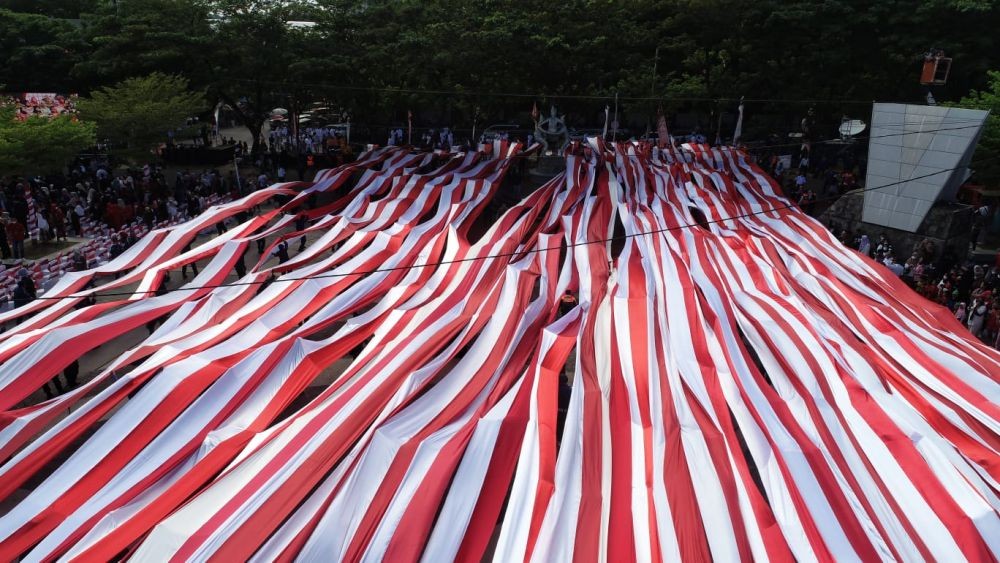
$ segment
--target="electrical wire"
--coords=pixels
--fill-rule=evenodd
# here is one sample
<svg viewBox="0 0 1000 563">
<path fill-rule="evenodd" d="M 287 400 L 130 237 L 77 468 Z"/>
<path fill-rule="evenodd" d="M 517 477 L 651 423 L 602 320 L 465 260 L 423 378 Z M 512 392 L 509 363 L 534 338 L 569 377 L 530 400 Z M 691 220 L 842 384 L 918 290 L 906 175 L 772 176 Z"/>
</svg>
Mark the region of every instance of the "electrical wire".
<svg viewBox="0 0 1000 563">
<path fill-rule="evenodd" d="M 543 99 L 564 99 L 638 101 L 725 102 L 807 104 L 872 104 L 873 100 L 827 99 L 789 99 L 706 97 L 631 96 L 621 96 L 614 93 L 606 94 L 560 94 L 538 93 L 493 92 L 462 90 L 423 89 L 415 88 L 341 85 L 325 83 L 289 82 L 266 80 L 267 85 L 325 88 L 340 90 L 405 94 L 450 95 L 454 96 L 528 98 Z M 261 79 L 243 78 L 233 78 L 229 81 L 257 84 Z"/>
<path fill-rule="evenodd" d="M 402 266 L 398 266 L 351 272 L 318 274 L 308 276 L 276 278 L 269 280 L 274 283 L 341 277 L 352 275 L 368 275 L 378 273 L 427 267 L 434 267 L 472 261 L 519 256 L 550 250 L 556 250 L 594 244 L 605 244 L 612 241 L 694 227 L 700 227 L 798 207 L 794 202 L 787 205 L 691 224 L 685 224 L 659 229 L 578 242 L 562 244 L 558 246 L 528 249 L 488 255 Z M 862 193 L 884 189 L 934 176 L 967 168 L 981 163 L 998 159 L 999 155 L 961 166 L 946 169 L 875 187 L 867 187 L 851 193 Z M 267 284 L 268 280 L 263 280 L 199 286 L 183 286 L 170 291 L 188 291 Z M 89 295 L 96 297 L 130 296 L 142 293 L 155 293 L 155 289 L 142 291 L 97 293 Z M 40 296 L 35 299 L 57 300 L 89 297 L 82 295 L 48 297 Z M 819 198 L 812 202 L 816 203 L 839 199 L 839 194 L 837 197 Z"/>
<path fill-rule="evenodd" d="M 870 140 L 911 135 L 979 128 L 983 127 L 983 122 L 976 122 L 978 124 L 960 127 L 932 129 L 916 131 L 906 131 L 881 135 L 857 137 L 850 137 L 850 140 Z M 811 145 L 840 144 L 846 141 L 840 137 L 814 141 L 807 141 L 803 140 L 795 143 L 786 143 L 766 145 L 753 145 L 747 146 L 745 150 L 754 151 L 775 148 L 799 147 L 807 143 Z"/>
</svg>

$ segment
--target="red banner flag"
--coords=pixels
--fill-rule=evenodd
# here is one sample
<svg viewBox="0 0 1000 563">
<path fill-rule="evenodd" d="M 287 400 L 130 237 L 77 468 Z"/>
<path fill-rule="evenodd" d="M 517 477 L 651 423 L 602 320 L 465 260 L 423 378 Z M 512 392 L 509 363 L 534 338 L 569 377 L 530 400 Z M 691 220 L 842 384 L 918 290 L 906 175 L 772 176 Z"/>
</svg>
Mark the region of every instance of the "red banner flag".
<svg viewBox="0 0 1000 563">
<path fill-rule="evenodd" d="M 412 127 L 413 115 L 412 110 L 408 110 L 408 145 L 412 145 Z"/>
<path fill-rule="evenodd" d="M 658 144 L 660 148 L 664 148 L 670 145 L 670 140 L 665 117 L 661 107 L 658 111 L 658 121 L 657 125 L 658 135 Z"/>
</svg>

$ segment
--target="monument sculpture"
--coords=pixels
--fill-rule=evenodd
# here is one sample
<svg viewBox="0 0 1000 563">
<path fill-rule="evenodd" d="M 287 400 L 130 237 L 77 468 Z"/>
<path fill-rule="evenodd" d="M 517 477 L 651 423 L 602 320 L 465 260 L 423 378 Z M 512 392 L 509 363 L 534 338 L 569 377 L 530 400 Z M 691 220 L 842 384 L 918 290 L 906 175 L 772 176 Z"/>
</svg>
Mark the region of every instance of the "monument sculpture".
<svg viewBox="0 0 1000 563">
<path fill-rule="evenodd" d="M 555 107 L 551 105 L 550 115 L 537 123 L 535 131 L 535 136 L 542 145 L 542 153 L 547 155 L 550 154 L 561 154 L 563 150 L 569 143 L 569 138 L 568 129 L 564 121 L 566 115 L 558 116 Z"/>
</svg>

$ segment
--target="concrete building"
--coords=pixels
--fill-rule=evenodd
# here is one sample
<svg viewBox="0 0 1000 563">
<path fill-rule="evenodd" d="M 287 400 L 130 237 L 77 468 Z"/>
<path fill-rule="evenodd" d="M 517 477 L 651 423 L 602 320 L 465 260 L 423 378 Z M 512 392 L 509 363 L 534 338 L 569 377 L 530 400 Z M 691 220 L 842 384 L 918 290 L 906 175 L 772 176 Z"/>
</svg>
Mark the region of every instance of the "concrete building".
<svg viewBox="0 0 1000 563">
<path fill-rule="evenodd" d="M 959 187 L 968 177 L 972 170 L 968 169 L 988 111 L 935 106 L 883 103 L 876 103 L 873 107 L 870 132 L 869 153 L 862 215 L 861 220 L 865 223 L 917 233 L 936 201 L 953 201 Z"/>
</svg>

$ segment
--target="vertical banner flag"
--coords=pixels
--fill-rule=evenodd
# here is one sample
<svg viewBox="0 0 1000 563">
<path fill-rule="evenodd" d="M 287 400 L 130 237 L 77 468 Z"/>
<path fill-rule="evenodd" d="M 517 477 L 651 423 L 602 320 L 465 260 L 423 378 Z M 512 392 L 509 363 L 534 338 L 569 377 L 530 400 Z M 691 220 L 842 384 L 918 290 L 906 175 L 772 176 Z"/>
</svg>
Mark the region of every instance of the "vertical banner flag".
<svg viewBox="0 0 1000 563">
<path fill-rule="evenodd" d="M 658 121 L 657 125 L 658 137 L 658 144 L 661 149 L 667 147 L 670 143 L 666 120 L 661 106 L 658 110 Z"/>
<path fill-rule="evenodd" d="M 475 108 L 473 125 L 471 139 L 471 141 L 474 145 L 476 142 L 476 131 L 478 122 L 478 118 L 480 110 L 480 107 L 477 105 Z"/>
<path fill-rule="evenodd" d="M 732 143 L 733 147 L 738 146 L 741 139 L 744 113 L 744 99 L 745 98 L 741 97 L 740 103 L 738 111 L 739 112 Z"/>
<path fill-rule="evenodd" d="M 412 127 L 413 115 L 412 110 L 408 110 L 408 145 L 412 145 Z"/>
<path fill-rule="evenodd" d="M 221 128 L 220 121 L 220 113 L 223 103 L 220 101 L 216 106 L 213 113 L 214 123 L 214 134 L 218 137 Z"/>
<path fill-rule="evenodd" d="M 721 129 L 723 114 L 720 107 L 717 106 L 718 115 L 716 136 L 714 146 L 721 146 L 722 142 L 721 133 Z"/>
<path fill-rule="evenodd" d="M 610 107 L 606 105 L 605 110 L 605 115 L 604 126 L 602 135 L 603 139 L 607 137 L 610 111 Z"/>
</svg>

